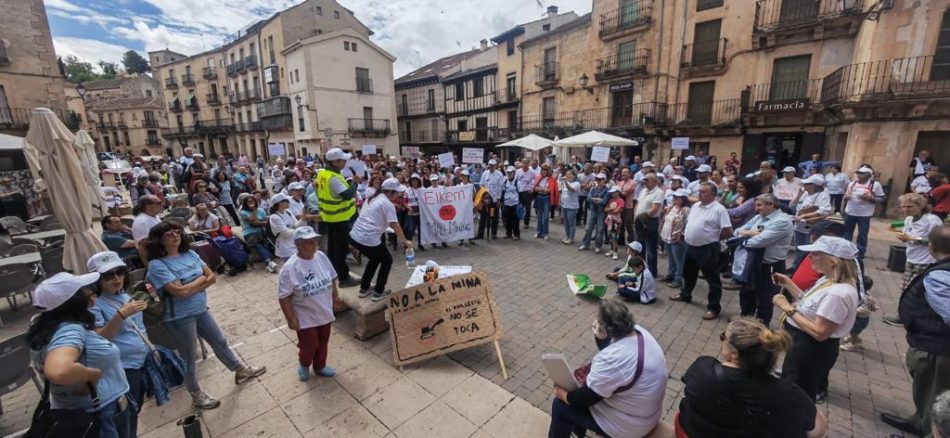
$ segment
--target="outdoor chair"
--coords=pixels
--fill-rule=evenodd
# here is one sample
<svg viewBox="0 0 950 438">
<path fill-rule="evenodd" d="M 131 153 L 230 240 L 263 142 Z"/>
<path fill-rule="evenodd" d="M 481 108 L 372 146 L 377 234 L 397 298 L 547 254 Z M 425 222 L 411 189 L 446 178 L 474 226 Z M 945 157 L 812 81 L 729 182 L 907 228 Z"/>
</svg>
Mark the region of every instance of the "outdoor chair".
<svg viewBox="0 0 950 438">
<path fill-rule="evenodd" d="M 12 243 L 8 242 L 5 240 L 0 240 L 0 256 L 5 257 L 7 256 L 14 245 Z"/>
<path fill-rule="evenodd" d="M 38 227 L 25 223 L 20 217 L 14 216 L 8 216 L 4 217 L 0 217 L 0 224 L 10 235 L 23 234 L 37 231 Z"/>
<path fill-rule="evenodd" d="M 28 381 L 32 380 L 38 391 L 42 394 L 43 388 L 39 378 L 30 364 L 30 352 L 26 340 L 26 334 L 24 333 L 4 341 L 0 343 L 0 363 L 5 364 L 0 369 L 0 396 L 13 392 Z M 0 416 L 3 412 L 2 404 L 0 404 Z"/>
<path fill-rule="evenodd" d="M 46 278 L 57 273 L 66 271 L 63 265 L 63 258 L 64 246 L 48 246 L 40 249 L 42 270 Z"/>
<path fill-rule="evenodd" d="M 35 286 L 35 273 L 33 268 L 27 264 L 11 264 L 13 265 L 0 266 L 0 296 L 4 297 L 13 310 L 17 310 L 17 295 L 25 293 L 32 301 L 32 291 Z M 4 327 L 1 319 L 0 321 L 0 327 Z"/>
<path fill-rule="evenodd" d="M 17 237 L 12 237 L 11 239 L 12 245 L 16 246 L 23 245 L 34 245 L 38 247 L 44 246 L 38 241 L 29 238 Z"/>
<path fill-rule="evenodd" d="M 56 217 L 51 215 L 42 220 L 39 225 L 41 231 L 46 231 L 59 229 L 63 228 Z"/>
<path fill-rule="evenodd" d="M 9 257 L 35 252 L 39 252 L 40 250 L 39 246 L 35 244 L 21 244 L 13 246 L 9 252 Z"/>
</svg>

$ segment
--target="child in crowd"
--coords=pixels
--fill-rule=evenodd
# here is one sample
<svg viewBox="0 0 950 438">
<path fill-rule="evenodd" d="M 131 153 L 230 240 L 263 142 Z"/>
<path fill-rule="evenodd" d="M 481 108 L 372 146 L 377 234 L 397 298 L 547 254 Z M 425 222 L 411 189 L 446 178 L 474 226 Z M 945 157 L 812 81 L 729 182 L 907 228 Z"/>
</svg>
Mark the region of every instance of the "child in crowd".
<svg viewBox="0 0 950 438">
<path fill-rule="evenodd" d="M 610 238 L 611 248 L 612 250 L 605 253 L 605 256 L 612 257 L 613 260 L 617 260 L 618 256 L 620 240 L 620 232 L 622 225 L 622 219 L 621 215 L 624 208 L 624 201 L 621 195 L 620 187 L 615 185 L 608 192 L 609 200 L 605 210 L 607 216 L 605 221 L 607 233 Z"/>
<path fill-rule="evenodd" d="M 646 304 L 653 304 L 656 300 L 656 285 L 655 280 L 649 270 L 645 269 L 645 263 L 642 257 L 636 255 L 630 257 L 623 268 L 617 268 L 612 274 L 607 274 L 607 278 L 617 282 L 618 289 L 616 293 L 626 300 Z"/>
</svg>

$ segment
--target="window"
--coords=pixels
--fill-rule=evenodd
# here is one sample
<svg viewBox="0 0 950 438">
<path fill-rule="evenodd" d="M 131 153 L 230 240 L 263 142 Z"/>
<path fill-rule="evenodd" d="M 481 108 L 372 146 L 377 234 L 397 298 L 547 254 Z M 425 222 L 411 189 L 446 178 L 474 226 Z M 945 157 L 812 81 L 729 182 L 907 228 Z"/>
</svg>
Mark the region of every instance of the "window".
<svg viewBox="0 0 950 438">
<path fill-rule="evenodd" d="M 276 53 L 274 49 L 274 42 L 273 35 L 272 35 L 268 37 L 268 48 L 270 60 L 270 64 L 272 64 L 272 65 L 276 63 Z"/>
<path fill-rule="evenodd" d="M 130 146 L 131 144 L 130 137 L 128 131 L 123 131 L 123 134 L 124 142 L 126 146 Z"/>
<path fill-rule="evenodd" d="M 363 107 L 363 116 L 366 130 L 369 130 L 373 128 L 373 107 Z"/>
<path fill-rule="evenodd" d="M 299 70 L 297 69 L 295 69 L 295 82 L 299 82 L 300 81 L 299 76 Z"/>
<path fill-rule="evenodd" d="M 254 56 L 255 52 L 255 45 L 252 41 L 252 43 L 250 43 L 249 48 L 250 56 Z"/>
<path fill-rule="evenodd" d="M 509 130 L 513 131 L 518 129 L 517 116 L 517 110 L 512 110 L 507 113 L 507 121 Z"/>
<path fill-rule="evenodd" d="M 401 97 L 401 113 L 404 114 L 408 114 L 408 98 L 407 94 L 402 94 Z"/>
<path fill-rule="evenodd" d="M 411 130 L 411 125 L 410 121 L 405 121 L 404 124 L 403 131 L 402 131 L 404 135 L 403 141 L 406 142 L 410 142 L 412 141 Z"/>
<path fill-rule="evenodd" d="M 785 100 L 808 97 L 808 80 L 811 61 L 811 54 L 799 56 L 774 59 L 769 95 L 767 100 Z"/>
<path fill-rule="evenodd" d="M 617 68 L 621 74 L 632 71 L 635 67 L 635 58 L 636 42 L 634 41 L 619 44 L 617 51 Z"/>
<path fill-rule="evenodd" d="M 719 51 L 722 19 L 699 23 L 695 25 L 692 60 L 692 66 L 704 66 L 719 64 L 720 55 Z"/>
<path fill-rule="evenodd" d="M 694 82 L 689 85 L 689 91 L 686 117 L 692 122 L 705 123 L 710 123 L 712 116 L 713 100 L 715 88 L 715 81 L 707 81 L 703 82 Z"/>
<path fill-rule="evenodd" d="M 433 89 L 428 89 L 427 92 L 426 104 L 426 108 L 427 112 L 435 112 L 435 94 L 434 96 L 435 90 Z"/>
<path fill-rule="evenodd" d="M 455 84 L 455 99 L 456 101 L 460 101 L 464 99 L 464 82 L 460 82 Z"/>
<path fill-rule="evenodd" d="M 149 98 L 153 96 L 153 94 L 151 90 L 145 90 L 146 97 L 150 97 Z"/>
<path fill-rule="evenodd" d="M 475 140 L 482 142 L 489 140 L 488 136 L 489 132 L 488 127 L 488 117 L 477 117 L 475 120 L 476 137 Z"/>
<path fill-rule="evenodd" d="M 514 38 L 513 38 L 506 40 L 506 52 L 507 56 L 511 56 L 514 54 L 515 50 Z"/>
<path fill-rule="evenodd" d="M 930 73 L 930 80 L 933 81 L 950 79 L 950 9 L 944 12 L 940 29 L 938 36 L 937 44 Z"/>
<path fill-rule="evenodd" d="M 356 77 L 356 81 L 357 91 L 362 92 L 372 92 L 372 86 L 371 81 L 369 75 L 369 70 L 365 68 L 355 67 Z"/>
<path fill-rule="evenodd" d="M 356 42 L 352 42 L 351 44 L 351 48 L 352 52 L 357 52 L 357 44 Z"/>
<path fill-rule="evenodd" d="M 458 120 L 457 123 L 457 130 L 461 132 L 463 132 L 468 131 L 467 124 L 467 120 L 462 119 L 464 120 Z"/>
<path fill-rule="evenodd" d="M 348 41 L 344 41 L 344 49 L 345 51 L 349 51 L 350 49 L 350 43 Z"/>
<path fill-rule="evenodd" d="M 154 145 L 160 144 L 159 143 L 158 136 L 156 131 L 152 130 L 148 130 L 150 131 L 147 131 L 148 143 Z"/>
<path fill-rule="evenodd" d="M 480 97 L 485 94 L 484 85 L 484 78 L 478 78 L 473 81 L 473 97 Z"/>
<path fill-rule="evenodd" d="M 305 124 L 304 109 L 302 106 L 298 106 L 298 122 L 299 130 L 300 132 L 304 132 L 306 128 L 305 129 Z"/>
<path fill-rule="evenodd" d="M 821 3 L 813 0 L 783 0 L 779 12 L 779 23 L 789 25 L 805 23 L 817 19 Z"/>
<path fill-rule="evenodd" d="M 557 60 L 557 55 L 556 48 L 552 47 L 544 50 L 544 61 L 541 80 L 546 81 L 552 81 L 556 79 L 557 67 L 556 58 Z"/>
<path fill-rule="evenodd" d="M 635 24 L 640 21 L 641 3 L 642 0 L 621 0 L 619 16 L 619 26 L 621 29 L 626 28 Z"/>
<path fill-rule="evenodd" d="M 543 128 L 546 129 L 550 129 L 554 128 L 555 120 L 556 102 L 554 97 L 543 98 L 542 108 Z"/>
<path fill-rule="evenodd" d="M 547 24 L 543 24 L 542 29 L 544 31 L 549 31 L 551 27 L 550 23 L 545 23 Z"/>
<path fill-rule="evenodd" d="M 699 11 L 705 10 L 723 6 L 723 0 L 697 0 L 697 5 L 696 10 Z"/>
<path fill-rule="evenodd" d="M 335 9 L 334 14 L 334 18 L 336 19 L 340 19 L 340 15 L 339 11 L 336 11 Z"/>
<path fill-rule="evenodd" d="M 516 96 L 516 76 L 513 72 L 506 77 L 506 88 L 507 88 L 506 92 L 505 97 L 507 101 L 511 101 L 515 100 Z"/>
<path fill-rule="evenodd" d="M 320 6 L 316 6 L 315 9 L 316 15 L 322 16 L 323 14 L 322 7 Z"/>
</svg>

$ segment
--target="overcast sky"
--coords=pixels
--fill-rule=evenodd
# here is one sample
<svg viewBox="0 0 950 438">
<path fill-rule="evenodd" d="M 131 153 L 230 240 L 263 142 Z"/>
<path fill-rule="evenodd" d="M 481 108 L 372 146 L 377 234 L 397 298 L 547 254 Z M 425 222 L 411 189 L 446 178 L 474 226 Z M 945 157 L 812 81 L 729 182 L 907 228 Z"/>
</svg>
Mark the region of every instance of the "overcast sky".
<svg viewBox="0 0 950 438">
<path fill-rule="evenodd" d="M 303 0 L 45 0 L 56 50 L 59 56 L 73 55 L 94 64 L 100 59 L 120 63 L 122 54 L 128 50 L 135 50 L 146 56 L 147 51 L 166 48 L 189 55 L 220 46 L 224 36 Z M 516 24 L 541 19 L 547 5 L 558 5 L 561 13 L 572 10 L 581 15 L 590 11 L 590 0 L 481 0 L 345 0 L 340 3 L 355 12 L 355 16 L 375 32 L 372 40 L 398 58 L 393 69 L 396 78 L 438 58 L 477 46 L 481 39 L 489 39 Z"/>
</svg>

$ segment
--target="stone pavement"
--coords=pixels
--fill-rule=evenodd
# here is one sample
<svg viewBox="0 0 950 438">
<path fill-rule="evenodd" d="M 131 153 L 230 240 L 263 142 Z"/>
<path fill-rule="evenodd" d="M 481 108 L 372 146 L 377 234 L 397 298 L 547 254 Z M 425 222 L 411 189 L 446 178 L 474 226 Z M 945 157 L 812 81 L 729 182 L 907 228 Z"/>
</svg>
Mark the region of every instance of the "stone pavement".
<svg viewBox="0 0 950 438">
<path fill-rule="evenodd" d="M 589 329 L 598 302 L 577 298 L 567 290 L 566 273 L 589 273 L 598 277 L 620 263 L 596 253 L 576 251 L 576 246 L 562 245 L 563 227 L 552 222 L 549 241 L 532 238 L 534 229 L 523 230 L 523 241 L 479 241 L 478 246 L 416 252 L 417 264 L 432 259 L 442 264 L 469 264 L 489 275 L 503 320 L 504 334 L 501 344 L 510 378 L 503 380 L 492 345 L 477 347 L 401 370 L 393 367 L 388 333 L 362 343 L 351 336 L 354 325 L 353 312 L 343 314 L 334 325 L 329 363 L 341 372 L 335 379 L 315 379 L 302 384 L 295 379 L 295 336 L 287 330 L 275 299 L 276 277 L 259 269 L 234 277 L 223 277 L 209 292 L 210 308 L 241 357 L 270 368 L 263 378 L 236 388 L 231 375 L 214 359 L 201 363 L 203 387 L 223 401 L 222 407 L 206 413 L 205 422 L 214 436 L 446 436 L 520 437 L 546 434 L 548 419 L 538 410 L 550 411 L 551 385 L 539 358 L 546 352 L 564 352 L 573 367 L 589 361 L 596 351 Z M 830 418 L 830 437 L 878 437 L 898 433 L 876 419 L 880 412 L 911 413 L 910 381 L 902 361 L 906 347 L 903 330 L 880 323 L 880 316 L 895 313 L 901 274 L 885 271 L 888 241 L 872 240 L 866 264 L 876 284 L 872 291 L 882 308 L 864 334 L 865 352 L 842 352 L 830 378 L 830 397 L 822 407 Z M 692 304 L 671 303 L 667 298 L 675 292 L 660 285 L 658 302 L 652 306 L 630 305 L 638 322 L 650 331 L 664 348 L 670 376 L 664 407 L 667 422 L 674 416 L 684 388 L 679 378 L 698 355 L 718 355 L 718 335 L 726 327 L 726 317 L 738 313 L 737 292 L 724 291 L 722 319 L 703 322 L 705 282 L 700 281 Z M 173 402 L 160 408 L 147 405 L 142 414 L 142 436 L 180 436 L 173 422 L 189 411 L 185 394 L 176 393 Z M 25 428 L 37 397 L 36 390 L 28 385 L 3 398 L 5 414 L 0 417 L 0 436 Z M 0 338 L 9 338 L 24 328 L 26 311 L 12 313 L 0 304 L 6 328 L 0 329 Z M 397 290 L 410 276 L 401 256 L 397 256 L 389 285 Z M 875 225 L 874 237 L 890 238 L 882 226 Z M 660 270 L 665 273 L 666 261 L 661 260 Z"/>
</svg>

